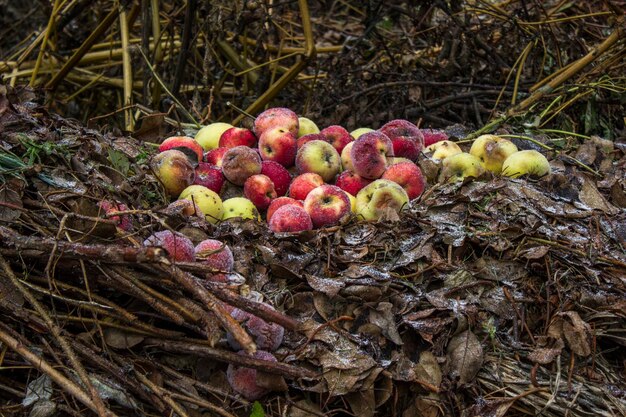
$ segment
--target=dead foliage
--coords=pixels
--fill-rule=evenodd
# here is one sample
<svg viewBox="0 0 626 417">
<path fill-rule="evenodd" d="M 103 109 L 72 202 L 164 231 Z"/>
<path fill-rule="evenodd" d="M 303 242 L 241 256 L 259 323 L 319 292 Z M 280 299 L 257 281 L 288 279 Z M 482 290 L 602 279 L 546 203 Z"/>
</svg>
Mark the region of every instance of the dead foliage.
<svg viewBox="0 0 626 417">
<path fill-rule="evenodd" d="M 365 223 L 353 219 L 343 225 L 293 236 L 274 235 L 260 222 L 226 222 L 216 225 L 163 213 L 167 200 L 145 164 L 150 151 L 133 138 L 101 133 L 49 112 L 29 89 L 2 87 L 0 98 L 0 272 L 1 346 L 0 397 L 5 415 L 171 415 L 250 415 L 250 403 L 231 393 L 225 380 L 226 363 L 241 363 L 277 377 L 270 382 L 287 390 L 263 398 L 264 415 L 500 416 L 513 414 L 530 415 L 625 415 L 626 242 L 626 159 L 623 145 L 596 138 L 571 146 L 550 151 L 555 173 L 538 181 L 487 177 L 462 184 L 434 184 L 397 222 Z M 151 232 L 167 228 L 179 230 L 196 242 L 208 236 L 223 240 L 234 250 L 236 272 L 246 281 L 213 285 L 200 278 L 206 269 L 197 263 L 173 264 L 160 249 L 139 244 Z M 226 311 L 228 304 L 247 310 L 288 329 L 276 363 L 234 354 L 225 342 L 224 329 L 229 329 L 245 347 L 247 335 Z M 118 220 L 99 211 L 98 202 L 106 199 L 123 203 L 130 209 L 116 214 L 133 220 L 131 233 L 117 228 Z M 260 296 L 277 308 L 271 311 L 255 301 Z"/>
</svg>

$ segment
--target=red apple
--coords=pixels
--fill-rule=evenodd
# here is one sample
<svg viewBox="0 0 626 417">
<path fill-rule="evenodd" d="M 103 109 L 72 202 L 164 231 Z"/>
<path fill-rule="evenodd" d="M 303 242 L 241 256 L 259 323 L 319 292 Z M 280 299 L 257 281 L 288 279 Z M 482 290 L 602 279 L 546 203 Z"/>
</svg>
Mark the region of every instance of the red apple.
<svg viewBox="0 0 626 417">
<path fill-rule="evenodd" d="M 287 168 L 293 166 L 295 160 L 297 149 L 297 141 L 295 135 L 283 127 L 277 127 L 273 128 L 270 128 L 260 135 L 258 147 L 262 160 L 269 160 L 277 162 Z"/>
<path fill-rule="evenodd" d="M 111 201 L 107 200 L 103 200 L 98 203 L 98 207 L 103 210 L 105 214 L 109 214 L 115 212 L 128 210 L 128 207 L 124 204 Z M 123 215 L 119 216 L 115 216 L 109 217 L 109 220 L 115 221 L 118 228 L 127 232 L 131 230 L 133 226 L 132 217 L 129 215 Z"/>
<path fill-rule="evenodd" d="M 397 137 L 392 140 L 393 148 L 395 157 L 402 157 L 412 161 L 416 161 L 420 154 L 421 149 L 419 147 L 417 142 L 413 138 L 407 137 Z"/>
<path fill-rule="evenodd" d="M 193 184 L 202 185 L 219 194 L 220 193 L 225 181 L 225 178 L 220 168 L 216 166 L 209 163 L 204 162 L 200 162 L 195 170 L 195 178 Z"/>
<path fill-rule="evenodd" d="M 273 161 L 262 161 L 262 165 L 261 174 L 266 175 L 271 179 L 274 184 L 275 189 L 278 196 L 283 196 L 287 193 L 291 180 L 291 175 L 287 169 L 278 163 Z"/>
<path fill-rule="evenodd" d="M 304 208 L 311 218 L 314 228 L 320 228 L 325 226 L 338 224 L 349 216 L 351 212 L 351 203 L 349 198 L 343 190 L 334 185 L 324 184 L 312 190 L 307 196 L 304 202 Z"/>
<path fill-rule="evenodd" d="M 325 141 L 326 137 L 320 133 L 313 133 L 311 134 L 307 134 L 298 138 L 297 141 L 297 150 L 298 150 L 305 144 L 311 141 L 316 140 L 321 140 Z"/>
<path fill-rule="evenodd" d="M 304 208 L 298 206 L 293 204 L 287 204 L 277 209 L 273 214 L 268 224 L 271 231 L 276 232 L 298 232 L 312 230 L 313 226 L 311 218 Z"/>
<path fill-rule="evenodd" d="M 178 262 L 193 262 L 195 258 L 194 250 L 194 246 L 190 239 L 181 233 L 166 230 L 162 231 L 156 232 L 147 238 L 143 243 L 144 246 L 158 246 L 164 249 L 168 254 L 171 260 Z"/>
<path fill-rule="evenodd" d="M 251 201 L 259 211 L 263 211 L 267 209 L 272 199 L 276 198 L 277 194 L 273 183 L 268 176 L 261 174 L 257 174 L 251 176 L 245 181 L 243 191 L 244 196 Z"/>
<path fill-rule="evenodd" d="M 345 146 L 341 153 L 341 161 L 343 169 L 344 170 L 350 171 L 354 171 L 354 169 L 350 155 L 351 150 L 354 143 L 354 141 L 352 141 Z"/>
<path fill-rule="evenodd" d="M 208 267 L 214 270 L 224 272 L 230 272 L 233 270 L 234 262 L 233 254 L 229 246 L 218 240 L 214 239 L 206 239 L 197 244 L 194 249 L 195 257 L 197 261 L 201 261 L 207 264 Z"/>
<path fill-rule="evenodd" d="M 350 151 L 350 158 L 352 162 L 354 172 L 363 177 L 369 179 L 379 179 L 387 167 L 387 157 L 394 157 L 392 141 L 384 134 L 376 131 L 363 134 L 355 141 Z"/>
<path fill-rule="evenodd" d="M 271 108 L 264 111 L 256 117 L 254 124 L 254 132 L 258 138 L 267 130 L 274 128 L 282 128 L 285 130 L 290 132 L 296 138 L 297 138 L 299 127 L 299 122 L 297 114 L 288 108 L 279 108 Z"/>
<path fill-rule="evenodd" d="M 204 160 L 209 163 L 218 167 L 222 167 L 223 162 L 223 158 L 225 154 L 229 148 L 223 147 L 219 147 L 209 151 L 204 154 Z"/>
<path fill-rule="evenodd" d="M 361 177 L 357 174 L 351 171 L 343 171 L 337 178 L 335 184 L 336 185 L 343 190 L 354 196 L 364 187 L 373 181 L 372 180 Z"/>
<path fill-rule="evenodd" d="M 232 148 L 238 146 L 242 146 L 255 147 L 257 143 L 257 139 L 253 132 L 249 129 L 236 127 L 233 127 L 226 130 L 221 136 L 219 140 L 219 147 Z"/>
<path fill-rule="evenodd" d="M 289 187 L 289 196 L 297 200 L 304 200 L 310 191 L 319 186 L 323 185 L 324 181 L 322 177 L 318 174 L 314 173 L 305 173 L 295 177 L 292 181 Z"/>
<path fill-rule="evenodd" d="M 341 163 L 340 156 L 336 149 L 328 142 L 320 140 L 314 140 L 305 144 L 298 150 L 295 163 L 298 173 L 302 173 L 313 172 L 319 174 L 325 182 L 332 182 L 341 169 Z"/>
<path fill-rule="evenodd" d="M 432 129 L 421 129 L 424 139 L 424 146 L 427 147 L 434 143 L 449 139 L 448 135 L 442 130 Z"/>
<path fill-rule="evenodd" d="M 298 206 L 304 208 L 302 201 L 294 199 L 290 197 L 278 197 L 271 201 L 266 213 L 266 221 L 269 222 L 272 216 L 277 209 L 285 205 L 293 204 Z"/>
<path fill-rule="evenodd" d="M 261 159 L 255 150 L 246 146 L 239 146 L 228 149 L 223 158 L 222 171 L 225 177 L 231 182 L 236 185 L 243 185 L 250 176 L 260 173 L 262 168 Z"/>
<path fill-rule="evenodd" d="M 354 140 L 354 139 L 346 129 L 341 126 L 337 125 L 333 125 L 325 128 L 319 132 L 326 138 L 325 140 L 333 146 L 337 151 L 340 155 L 346 145 Z"/>
<path fill-rule="evenodd" d="M 199 162 L 203 160 L 203 150 L 202 146 L 198 143 L 193 138 L 184 136 L 176 136 L 165 139 L 159 146 L 159 153 L 170 149 L 174 149 L 179 150 L 183 152 L 187 155 L 195 159 L 195 163 Z"/>
<path fill-rule="evenodd" d="M 390 180 L 400 185 L 406 192 L 410 201 L 420 196 L 423 192 L 426 185 L 426 181 L 420 168 L 414 162 L 402 162 L 388 167 L 382 177 L 382 179 Z"/>
<path fill-rule="evenodd" d="M 379 129 L 379 131 L 385 134 L 392 140 L 397 137 L 404 137 L 413 138 L 419 142 L 420 150 L 424 147 L 424 142 L 422 133 L 418 127 L 412 123 L 406 120 L 402 119 L 397 119 L 388 122 Z"/>
</svg>

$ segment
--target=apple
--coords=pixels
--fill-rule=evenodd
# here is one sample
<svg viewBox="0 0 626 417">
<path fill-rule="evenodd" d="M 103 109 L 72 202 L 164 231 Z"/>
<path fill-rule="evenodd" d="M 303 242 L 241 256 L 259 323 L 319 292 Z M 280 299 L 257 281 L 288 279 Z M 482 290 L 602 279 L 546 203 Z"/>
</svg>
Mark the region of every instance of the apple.
<svg viewBox="0 0 626 417">
<path fill-rule="evenodd" d="M 352 161 L 350 155 L 351 150 L 354 143 L 354 141 L 352 141 L 345 146 L 341 153 L 341 161 L 343 170 L 354 171 Z"/>
<path fill-rule="evenodd" d="M 325 137 L 325 141 L 331 144 L 337 151 L 340 155 L 346 145 L 354 140 L 353 138 L 347 130 L 341 126 L 337 125 L 333 125 L 325 128 L 320 131 L 320 134 Z"/>
<path fill-rule="evenodd" d="M 234 184 L 242 186 L 250 176 L 260 173 L 262 168 L 261 158 L 255 150 L 246 146 L 236 146 L 238 147 L 231 148 L 225 153 L 222 164 L 222 172 L 227 179 Z"/>
<path fill-rule="evenodd" d="M 299 122 L 297 114 L 288 108 L 276 107 L 278 108 L 271 108 L 264 111 L 257 116 L 254 122 L 254 127 L 253 129 L 256 136 L 260 138 L 264 132 L 270 129 L 281 128 L 291 133 L 296 139 L 299 131 Z"/>
<path fill-rule="evenodd" d="M 219 145 L 219 141 L 222 134 L 228 129 L 233 127 L 231 124 L 222 122 L 215 122 L 201 128 L 195 135 L 195 139 L 202 147 L 206 151 L 217 148 Z"/>
<path fill-rule="evenodd" d="M 266 129 L 259 137 L 258 149 L 262 159 L 274 161 L 279 163 L 285 167 L 293 166 L 297 150 L 297 141 L 295 135 L 285 128 L 280 127 Z"/>
<path fill-rule="evenodd" d="M 429 155 L 432 160 L 439 161 L 444 159 L 449 156 L 457 154 L 462 152 L 462 149 L 454 142 L 447 140 L 444 140 L 433 143 L 425 148 L 426 155 Z"/>
<path fill-rule="evenodd" d="M 213 191 L 201 185 L 190 185 L 181 192 L 179 199 L 186 199 L 191 201 L 198 205 L 198 206 L 204 215 L 206 220 L 211 223 L 216 223 L 222 218 L 223 212 L 223 204 L 219 195 Z"/>
<path fill-rule="evenodd" d="M 388 122 L 377 131 L 384 133 L 392 141 L 397 138 L 403 138 L 414 141 L 420 153 L 424 146 L 424 137 L 420 129 L 412 123 L 403 119 L 397 119 Z"/>
<path fill-rule="evenodd" d="M 273 389 L 261 386 L 257 383 L 258 375 L 262 372 L 252 368 L 248 368 L 231 363 L 228 365 L 226 373 L 228 383 L 234 391 L 249 401 L 255 401 L 270 393 Z M 276 358 L 271 353 L 261 350 L 257 350 L 252 356 L 253 358 L 271 362 L 277 362 Z M 238 352 L 239 355 L 248 355 L 244 350 Z"/>
<path fill-rule="evenodd" d="M 297 139 L 297 150 L 299 150 L 304 144 L 314 140 L 320 140 L 325 141 L 326 137 L 320 133 L 313 133 L 311 134 L 303 135 Z"/>
<path fill-rule="evenodd" d="M 355 214 L 356 214 L 356 197 L 353 195 L 347 192 L 346 191 L 346 195 L 349 197 L 351 205 L 351 212 Z"/>
<path fill-rule="evenodd" d="M 288 192 L 289 196 L 297 200 L 305 200 L 305 199 L 309 192 L 315 188 L 324 184 L 324 180 L 319 174 L 315 173 L 305 173 L 297 176 L 293 179 L 289 187 L 289 191 Z"/>
<path fill-rule="evenodd" d="M 257 174 L 250 177 L 245 181 L 243 191 L 245 197 L 253 202 L 253 203 L 259 211 L 263 211 L 267 209 L 272 199 L 276 198 L 277 194 L 275 190 L 274 184 L 268 176 L 261 174 Z"/>
<path fill-rule="evenodd" d="M 387 166 L 395 165 L 395 164 L 407 162 L 414 162 L 404 157 L 394 157 L 396 156 L 387 158 Z"/>
<path fill-rule="evenodd" d="M 475 156 L 465 152 L 461 152 L 447 157 L 442 161 L 442 169 L 439 176 L 440 182 L 447 181 L 460 181 L 468 177 L 478 177 L 484 173 L 485 171 L 480 160 Z"/>
<path fill-rule="evenodd" d="M 175 149 L 181 151 L 190 157 L 195 158 L 195 163 L 199 162 L 203 160 L 203 147 L 192 138 L 184 136 L 174 136 L 166 139 L 159 145 L 159 153 L 171 149 Z"/>
<path fill-rule="evenodd" d="M 297 171 L 301 174 L 309 172 L 313 172 L 319 174 L 325 182 L 331 182 L 341 170 L 341 163 L 340 156 L 336 149 L 329 143 L 321 140 L 315 140 L 305 144 L 298 150 L 295 163 Z"/>
<path fill-rule="evenodd" d="M 226 220 L 234 218 L 250 219 L 260 221 L 261 217 L 253 202 L 246 198 L 242 197 L 233 197 L 223 201 L 223 211 L 222 220 Z"/>
<path fill-rule="evenodd" d="M 297 205 L 304 208 L 302 201 L 290 197 L 286 197 L 278 197 L 272 200 L 270 203 L 266 213 L 266 221 L 269 222 L 272 216 L 277 209 L 285 205 L 292 204 Z"/>
<path fill-rule="evenodd" d="M 280 233 L 287 232 L 300 232 L 310 230 L 312 230 L 313 226 L 311 218 L 304 208 L 293 204 L 287 204 L 280 207 L 274 212 L 268 224 L 271 231 Z"/>
<path fill-rule="evenodd" d="M 231 127 L 222 133 L 219 140 L 218 146 L 221 147 L 232 148 L 238 146 L 242 146 L 255 147 L 257 143 L 257 138 L 251 130 L 244 128 L 235 127 Z"/>
<path fill-rule="evenodd" d="M 205 162 L 209 163 L 218 167 L 222 167 L 223 162 L 223 158 L 225 154 L 229 148 L 223 147 L 219 147 L 209 151 L 204 154 L 204 158 Z"/>
<path fill-rule="evenodd" d="M 100 209 L 104 211 L 105 214 L 108 214 L 121 211 L 126 211 L 130 209 L 124 204 L 107 200 L 102 200 L 97 204 Z M 116 226 L 120 229 L 127 232 L 131 231 L 133 226 L 132 217 L 129 215 L 122 215 L 120 216 L 116 215 L 108 218 L 116 223 Z"/>
<path fill-rule="evenodd" d="M 358 192 L 367 185 L 372 182 L 372 180 L 361 177 L 357 174 L 351 171 L 344 171 L 336 178 L 335 185 L 350 194 L 355 196 Z"/>
<path fill-rule="evenodd" d="M 171 202 L 164 210 L 163 208 L 163 213 L 169 216 L 186 216 L 184 217 L 196 216 L 199 218 L 204 219 L 205 217 L 198 205 L 189 200 L 183 199 Z"/>
<path fill-rule="evenodd" d="M 518 151 L 517 146 L 507 139 L 494 135 L 482 135 L 475 139 L 470 149 L 469 153 L 479 158 L 485 169 L 499 175 L 501 171 L 503 162 L 512 154 Z"/>
<path fill-rule="evenodd" d="M 151 158 L 150 167 L 155 176 L 163 186 L 167 195 L 174 197 L 180 194 L 183 189 L 192 184 L 195 178 L 195 171 L 188 157 L 182 151 L 171 149 L 156 154 Z"/>
<path fill-rule="evenodd" d="M 196 261 L 202 261 L 211 269 L 222 272 L 232 272 L 234 265 L 234 258 L 231 250 L 227 244 L 215 239 L 205 239 L 197 244 L 194 249 L 195 257 Z"/>
<path fill-rule="evenodd" d="M 167 253 L 172 261 L 177 262 L 193 262 L 195 257 L 194 250 L 194 246 L 191 240 L 183 234 L 167 230 L 156 232 L 143 241 L 143 246 L 157 246 L 163 248 Z"/>
<path fill-rule="evenodd" d="M 379 179 L 387 167 L 387 157 L 394 157 L 393 148 L 391 140 L 384 134 L 375 130 L 374 132 L 365 133 L 355 140 L 350 152 L 350 157 L 354 172 L 363 177 L 369 179 Z"/>
<path fill-rule="evenodd" d="M 408 137 L 401 136 L 391 139 L 393 147 L 394 155 L 396 157 L 402 157 L 407 159 L 411 161 L 416 161 L 420 154 L 421 149 L 420 148 L 417 141 L 412 138 Z"/>
<path fill-rule="evenodd" d="M 350 132 L 350 135 L 355 139 L 359 138 L 362 134 L 375 131 L 373 129 L 365 127 L 360 127 L 362 128 L 358 128 Z"/>
<path fill-rule="evenodd" d="M 204 162 L 200 162 L 195 170 L 195 178 L 192 184 L 200 185 L 204 186 L 219 194 L 220 194 L 225 181 L 225 178 L 220 168 L 216 166 L 209 163 Z"/>
<path fill-rule="evenodd" d="M 551 168 L 546 156 L 535 150 L 523 150 L 512 154 L 505 160 L 502 166 L 502 175 L 513 178 L 517 178 L 523 175 L 528 175 L 534 177 L 541 177 L 551 173 Z"/>
<path fill-rule="evenodd" d="M 386 179 L 377 179 L 359 191 L 356 197 L 356 208 L 357 214 L 361 216 L 367 221 L 375 221 L 392 213 L 398 213 L 406 207 L 409 202 L 409 198 L 406 192 L 401 186 L 394 182 Z"/>
<path fill-rule="evenodd" d="M 262 165 L 261 174 L 268 176 L 272 180 L 278 197 L 283 196 L 287 193 L 289 186 L 291 182 L 291 175 L 287 169 L 278 163 L 273 161 L 262 161 Z"/>
<path fill-rule="evenodd" d="M 421 129 L 421 132 L 424 138 L 424 146 L 427 147 L 435 143 L 449 139 L 448 135 L 442 130 L 432 129 Z"/>
<path fill-rule="evenodd" d="M 304 202 L 304 208 L 311 218 L 312 222 L 314 228 L 319 228 L 330 225 L 334 225 L 339 223 L 347 218 L 351 212 L 351 204 L 349 198 L 343 190 L 334 185 L 324 184 L 312 190 L 307 196 Z"/>
<path fill-rule="evenodd" d="M 383 179 L 390 180 L 400 185 L 407 193 L 409 200 L 412 200 L 420 196 L 424 191 L 426 184 L 426 180 L 420 168 L 414 162 L 402 162 L 388 167 L 382 176 Z"/>
<path fill-rule="evenodd" d="M 321 131 L 318 127 L 313 121 L 308 118 L 302 116 L 298 118 L 299 123 L 299 127 L 297 137 L 299 138 L 306 135 L 311 134 L 318 133 Z"/>
</svg>

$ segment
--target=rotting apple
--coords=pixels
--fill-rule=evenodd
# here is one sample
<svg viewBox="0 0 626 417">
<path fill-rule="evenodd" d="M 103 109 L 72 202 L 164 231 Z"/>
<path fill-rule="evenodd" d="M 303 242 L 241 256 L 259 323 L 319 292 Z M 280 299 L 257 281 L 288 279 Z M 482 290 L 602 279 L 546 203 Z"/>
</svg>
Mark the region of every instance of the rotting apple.
<svg viewBox="0 0 626 417">
<path fill-rule="evenodd" d="M 299 127 L 299 122 L 297 114 L 288 108 L 277 107 L 275 108 L 270 108 L 262 112 L 255 118 L 253 131 L 260 140 L 260 138 L 264 132 L 270 129 L 280 128 L 290 132 L 294 137 L 294 139 L 297 138 Z"/>
<path fill-rule="evenodd" d="M 379 179 L 374 181 L 359 191 L 356 197 L 356 206 L 357 214 L 361 216 L 367 221 L 376 221 L 382 218 L 391 219 L 399 214 L 402 210 L 406 208 L 409 202 L 409 198 L 406 192 L 401 186 L 394 182 L 386 179 Z"/>
<path fill-rule="evenodd" d="M 295 163 L 297 171 L 301 174 L 311 172 L 319 174 L 325 182 L 332 182 L 341 169 L 341 161 L 340 156 L 336 149 L 328 142 L 320 140 L 314 140 L 305 144 L 298 150 Z"/>
<path fill-rule="evenodd" d="M 523 175 L 528 175 L 532 177 L 541 177 L 551 173 L 551 167 L 546 157 L 536 150 L 523 150 L 512 154 L 505 160 L 502 166 L 502 175 L 513 178 L 517 178 Z"/>
<path fill-rule="evenodd" d="M 175 197 L 186 187 L 193 183 L 195 176 L 195 171 L 188 157 L 182 151 L 171 149 L 155 154 L 150 161 L 150 167 L 155 176 L 163 186 L 168 196 Z"/>
<path fill-rule="evenodd" d="M 394 157 L 393 148 L 391 140 L 383 133 L 377 131 L 364 134 L 354 141 L 350 151 L 350 157 L 354 172 L 364 178 L 371 179 L 378 179 L 386 169 L 388 157 Z"/>
<path fill-rule="evenodd" d="M 468 177 L 476 178 L 482 175 L 485 171 L 485 170 L 480 160 L 475 156 L 465 152 L 461 152 L 447 157 L 442 162 L 442 168 L 439 177 L 439 182 L 444 182 L 461 181 Z"/>
<path fill-rule="evenodd" d="M 390 180 L 400 185 L 406 192 L 410 201 L 420 196 L 423 192 L 426 186 L 426 180 L 420 168 L 414 162 L 402 162 L 388 167 L 381 177 L 384 179 Z"/>
<path fill-rule="evenodd" d="M 469 153 L 479 158 L 485 169 L 496 174 L 501 172 L 503 163 L 509 156 L 518 151 L 517 146 L 507 139 L 494 135 L 482 135 L 474 140 L 470 149 Z"/>
<path fill-rule="evenodd" d="M 208 188 L 201 185 L 190 185 L 181 192 L 179 199 L 185 199 L 190 200 L 196 204 L 204 214 L 207 221 L 211 223 L 216 223 L 222 219 L 223 211 L 223 204 L 219 195 Z"/>
<path fill-rule="evenodd" d="M 225 153 L 222 164 L 222 172 L 226 179 L 236 185 L 242 186 L 250 176 L 261 173 L 262 167 L 261 159 L 255 150 L 246 146 L 236 146 L 238 147 L 231 148 Z"/>
<path fill-rule="evenodd" d="M 250 219 L 260 221 L 261 217 L 256 207 L 249 199 L 242 197 L 233 197 L 223 201 L 223 211 L 222 220 L 226 220 L 235 218 Z"/>
</svg>

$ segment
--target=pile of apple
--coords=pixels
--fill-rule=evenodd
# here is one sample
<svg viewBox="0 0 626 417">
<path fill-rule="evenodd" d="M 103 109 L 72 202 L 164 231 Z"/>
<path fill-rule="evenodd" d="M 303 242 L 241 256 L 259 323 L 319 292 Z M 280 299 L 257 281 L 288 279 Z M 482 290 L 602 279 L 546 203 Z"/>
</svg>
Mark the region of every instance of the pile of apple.
<svg viewBox="0 0 626 417">
<path fill-rule="evenodd" d="M 213 223 L 236 217 L 261 220 L 262 214 L 273 232 L 297 232 L 339 224 L 353 213 L 367 221 L 375 221 L 381 218 L 396 215 L 422 194 L 426 186 L 426 180 L 417 162 L 421 154 L 441 163 L 440 181 L 451 181 L 480 176 L 486 171 L 513 177 L 525 174 L 544 175 L 551 170 L 545 157 L 537 151 L 519 151 L 511 141 L 494 135 L 484 135 L 475 140 L 467 154 L 442 131 L 421 129 L 407 120 L 392 120 L 377 130 L 363 128 L 350 132 L 337 124 L 320 130 L 314 122 L 286 108 L 270 108 L 257 116 L 252 130 L 219 122 L 201 128 L 194 138 L 182 136 L 171 137 L 163 141 L 151 162 L 151 168 L 170 197 L 192 201 L 194 209 Z M 241 195 L 222 200 L 221 193 L 227 183 L 239 188 Z"/>
</svg>

